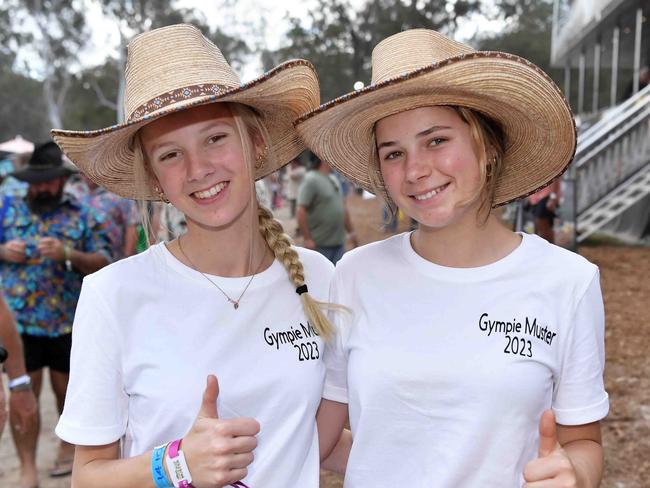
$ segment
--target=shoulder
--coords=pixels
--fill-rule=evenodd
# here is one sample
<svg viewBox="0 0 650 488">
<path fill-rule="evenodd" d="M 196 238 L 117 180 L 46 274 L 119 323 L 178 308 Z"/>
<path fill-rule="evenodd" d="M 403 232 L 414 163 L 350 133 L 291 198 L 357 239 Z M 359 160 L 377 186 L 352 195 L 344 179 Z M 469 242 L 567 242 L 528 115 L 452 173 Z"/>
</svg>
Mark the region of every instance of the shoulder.
<svg viewBox="0 0 650 488">
<path fill-rule="evenodd" d="M 383 263 L 388 259 L 393 259 L 400 254 L 404 240 L 408 238 L 409 233 L 402 233 L 382 240 L 369 243 L 346 252 L 336 266 L 336 274 L 354 272 L 365 268 Z"/>
<path fill-rule="evenodd" d="M 527 253 L 526 258 L 540 273 L 545 275 L 554 274 L 568 283 L 574 282 L 586 287 L 598 272 L 598 267 L 579 254 L 556 245 L 552 244 L 536 235 L 531 235 L 525 234 L 524 238 L 526 242 L 525 252 Z"/>
<path fill-rule="evenodd" d="M 161 247 L 165 245 L 161 243 L 152 246 L 144 252 L 125 258 L 110 264 L 89 275 L 84 278 L 84 283 L 94 287 L 103 291 L 108 291 L 117 287 L 122 289 L 128 288 L 134 284 L 150 282 L 155 284 L 157 271 L 166 265 L 163 250 Z"/>
</svg>

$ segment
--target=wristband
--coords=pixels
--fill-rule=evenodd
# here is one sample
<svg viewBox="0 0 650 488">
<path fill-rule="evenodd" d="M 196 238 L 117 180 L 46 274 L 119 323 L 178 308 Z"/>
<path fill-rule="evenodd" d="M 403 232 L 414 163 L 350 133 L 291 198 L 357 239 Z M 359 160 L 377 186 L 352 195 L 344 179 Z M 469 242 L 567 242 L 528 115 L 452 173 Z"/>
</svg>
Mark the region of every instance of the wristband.
<svg viewBox="0 0 650 488">
<path fill-rule="evenodd" d="M 13 379 L 8 382 L 8 387 L 10 391 L 25 390 L 31 388 L 31 379 L 29 375 L 26 374 Z"/>
<path fill-rule="evenodd" d="M 175 488 L 193 488 L 191 484 L 192 479 L 182 450 L 180 450 L 181 439 L 173 441 L 169 446 L 168 455 L 166 460 L 168 471 Z"/>
<path fill-rule="evenodd" d="M 173 486 L 166 475 L 163 464 L 164 454 L 169 443 L 154 448 L 152 453 L 151 464 L 152 477 L 156 488 L 169 488 Z"/>
</svg>

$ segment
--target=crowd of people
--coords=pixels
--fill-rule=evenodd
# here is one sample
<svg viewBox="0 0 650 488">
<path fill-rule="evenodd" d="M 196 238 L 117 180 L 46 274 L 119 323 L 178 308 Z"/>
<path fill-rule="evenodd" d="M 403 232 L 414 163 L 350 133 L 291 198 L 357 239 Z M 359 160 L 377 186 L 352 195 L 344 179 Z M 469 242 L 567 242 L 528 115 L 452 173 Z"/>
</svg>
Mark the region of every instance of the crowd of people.
<svg viewBox="0 0 650 488">
<path fill-rule="evenodd" d="M 0 206 L 0 335 L 7 353 L 9 424 L 21 465 L 21 488 L 37 488 L 38 399 L 47 369 L 60 416 L 55 431 L 61 442 L 50 476 L 71 475 L 74 487 L 318 487 L 320 467 L 345 475 L 345 488 L 402 486 L 473 487 L 596 487 L 603 474 L 600 423 L 610 408 L 604 385 L 604 314 L 597 266 L 539 237 L 511 231 L 500 219 L 497 207 L 529 196 L 542 225 L 554 216 L 560 196 L 557 182 L 576 152 L 575 123 L 561 92 L 543 72 L 519 56 L 475 51 L 432 30 L 413 29 L 385 38 L 374 49 L 372 85 L 321 106 L 316 69 L 305 60 L 291 60 L 244 84 L 216 47 L 194 26 L 183 24 L 154 29 L 138 36 L 129 44 L 124 106 L 128 122 L 95 131 L 53 130 L 53 141 L 38 145 L 25 163 L 4 180 Z M 360 248 L 344 197 L 352 185 L 383 199 L 387 216 L 402 214 L 416 224 L 412 230 Z M 297 224 L 295 245 L 273 213 L 284 204 Z M 313 152 L 307 166 L 296 159 L 307 147 Z"/>
</svg>

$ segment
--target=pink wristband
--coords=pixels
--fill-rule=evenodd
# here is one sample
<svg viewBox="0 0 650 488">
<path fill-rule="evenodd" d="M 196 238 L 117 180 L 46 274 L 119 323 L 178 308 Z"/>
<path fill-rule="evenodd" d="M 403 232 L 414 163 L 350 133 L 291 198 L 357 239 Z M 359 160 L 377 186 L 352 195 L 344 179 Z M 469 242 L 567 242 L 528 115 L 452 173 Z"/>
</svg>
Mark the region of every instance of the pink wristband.
<svg viewBox="0 0 650 488">
<path fill-rule="evenodd" d="M 182 488 L 194 488 L 191 482 L 191 476 L 183 454 L 179 447 L 183 439 L 179 439 L 170 443 L 168 450 L 168 470 L 175 487 Z"/>
</svg>

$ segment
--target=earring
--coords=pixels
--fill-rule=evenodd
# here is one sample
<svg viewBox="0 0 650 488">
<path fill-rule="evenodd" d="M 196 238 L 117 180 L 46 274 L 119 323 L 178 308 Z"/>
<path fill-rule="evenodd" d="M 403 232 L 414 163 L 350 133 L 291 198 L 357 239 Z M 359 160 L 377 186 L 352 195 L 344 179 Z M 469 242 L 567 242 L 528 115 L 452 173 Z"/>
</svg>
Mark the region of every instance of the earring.
<svg viewBox="0 0 650 488">
<path fill-rule="evenodd" d="M 486 166 L 486 176 L 488 179 L 492 177 L 493 173 L 493 169 L 496 165 L 497 161 L 497 157 L 495 154 L 490 161 Z"/>
<path fill-rule="evenodd" d="M 153 187 L 154 191 L 158 197 L 158 199 L 164 202 L 165 203 L 170 203 L 164 192 L 163 192 L 157 185 Z"/>
<path fill-rule="evenodd" d="M 256 157 L 255 162 L 255 169 L 260 169 L 262 166 L 266 158 L 268 151 L 268 146 L 265 146 L 262 152 Z"/>
</svg>

